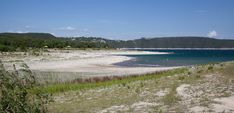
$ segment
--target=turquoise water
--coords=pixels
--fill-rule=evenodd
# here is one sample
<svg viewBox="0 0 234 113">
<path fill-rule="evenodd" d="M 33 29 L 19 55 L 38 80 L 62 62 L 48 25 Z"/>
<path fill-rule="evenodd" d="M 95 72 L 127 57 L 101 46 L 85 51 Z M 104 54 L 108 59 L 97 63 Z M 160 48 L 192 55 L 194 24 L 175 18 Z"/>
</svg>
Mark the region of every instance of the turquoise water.
<svg viewBox="0 0 234 113">
<path fill-rule="evenodd" d="M 128 61 L 115 64 L 117 65 L 126 66 L 130 66 L 134 67 L 139 66 L 161 67 L 180 66 L 186 66 L 200 64 L 215 63 L 219 62 L 232 61 L 234 60 L 234 50 L 159 50 L 155 49 L 151 50 L 143 50 L 146 51 L 167 52 L 171 54 L 152 55 L 126 55 L 133 58 L 133 60 Z"/>
</svg>

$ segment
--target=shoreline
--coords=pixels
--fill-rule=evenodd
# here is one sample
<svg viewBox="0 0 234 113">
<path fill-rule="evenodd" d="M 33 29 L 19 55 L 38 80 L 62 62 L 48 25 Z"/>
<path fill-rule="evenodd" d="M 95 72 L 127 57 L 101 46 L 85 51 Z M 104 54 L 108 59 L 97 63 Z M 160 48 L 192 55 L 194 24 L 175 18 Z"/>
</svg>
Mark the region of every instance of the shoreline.
<svg viewBox="0 0 234 113">
<path fill-rule="evenodd" d="M 6 54 L 2 59 L 7 70 L 13 70 L 12 65 L 15 64 L 17 69 L 21 68 L 22 63 L 26 63 L 29 67 L 39 78 L 47 80 L 48 79 L 55 82 L 58 81 L 70 81 L 77 78 L 82 77 L 86 77 L 117 76 L 138 75 L 155 72 L 167 70 L 177 68 L 179 67 L 148 67 L 144 66 L 140 67 L 131 67 L 121 66 L 115 65 L 115 63 L 124 62 L 133 59 L 133 58 L 124 55 L 130 55 L 153 54 L 170 54 L 163 52 L 152 52 L 124 50 L 50 50 L 47 52 L 43 52 L 38 56 L 28 55 L 24 55 L 24 53 L 15 53 L 8 56 Z"/>
<path fill-rule="evenodd" d="M 29 62 L 27 63 L 32 70 L 48 71 L 59 72 L 77 72 L 84 73 L 88 72 L 90 73 L 94 73 L 98 75 L 108 75 L 108 74 L 112 76 L 115 75 L 119 76 L 133 74 L 141 74 L 156 71 L 167 69 L 169 69 L 172 67 L 144 67 L 146 66 L 138 67 L 133 67 L 119 66 L 114 64 L 127 61 L 134 59 L 132 57 L 124 56 L 125 55 L 131 55 L 152 54 L 169 54 L 167 53 L 154 52 L 134 51 L 105 51 L 107 52 L 100 51 L 100 53 L 95 53 L 94 52 L 95 56 L 89 56 L 93 54 L 92 52 L 88 52 L 84 53 L 88 56 L 78 59 L 77 59 L 73 55 L 73 58 L 68 57 L 62 60 L 57 61 L 41 62 L 42 61 L 36 62 Z M 74 53 L 76 54 L 80 54 L 79 51 L 78 53 Z"/>
<path fill-rule="evenodd" d="M 120 50 L 234 50 L 234 48 L 120 48 Z"/>
</svg>

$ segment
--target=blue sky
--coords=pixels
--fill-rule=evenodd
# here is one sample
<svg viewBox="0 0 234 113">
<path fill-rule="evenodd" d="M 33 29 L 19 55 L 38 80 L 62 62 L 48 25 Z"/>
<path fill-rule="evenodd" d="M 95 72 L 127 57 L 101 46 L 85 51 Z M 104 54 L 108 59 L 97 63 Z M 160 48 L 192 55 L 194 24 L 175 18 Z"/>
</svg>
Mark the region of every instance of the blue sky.
<svg viewBox="0 0 234 113">
<path fill-rule="evenodd" d="M 234 0 L 0 0 L 0 32 L 48 32 L 58 36 L 95 36 L 113 39 L 133 39 L 143 37 L 177 36 L 207 36 L 219 38 L 234 38 Z"/>
</svg>

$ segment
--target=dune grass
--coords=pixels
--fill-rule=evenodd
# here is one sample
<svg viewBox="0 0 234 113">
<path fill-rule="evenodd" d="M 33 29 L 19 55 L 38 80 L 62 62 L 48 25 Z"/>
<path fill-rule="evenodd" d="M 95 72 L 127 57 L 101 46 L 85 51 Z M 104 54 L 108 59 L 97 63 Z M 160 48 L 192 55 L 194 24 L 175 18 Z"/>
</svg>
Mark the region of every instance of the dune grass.
<svg viewBox="0 0 234 113">
<path fill-rule="evenodd" d="M 110 77 L 112 78 L 107 77 L 103 77 L 103 79 L 99 79 L 95 81 L 88 79 L 90 80 L 83 80 L 88 82 L 76 82 L 62 83 L 52 84 L 44 86 L 43 85 L 43 89 L 45 92 L 52 93 L 50 94 L 56 93 L 68 91 L 75 90 L 82 90 L 101 87 L 106 87 L 114 85 L 124 85 L 128 83 L 140 80 L 142 80 L 157 79 L 161 77 L 170 76 L 177 74 L 183 73 L 188 69 L 186 68 L 180 68 L 176 69 L 160 72 L 148 74 L 142 75 L 136 75 L 120 77 Z"/>
<path fill-rule="evenodd" d="M 49 111 L 58 113 L 67 112 L 92 112 L 96 111 L 119 112 L 163 112 L 174 112 L 178 113 L 185 112 L 189 112 L 191 106 L 201 106 L 206 107 L 210 110 L 214 109 L 207 106 L 213 104 L 212 98 L 226 97 L 231 96 L 231 88 L 227 90 L 226 86 L 231 87 L 233 82 L 233 71 L 234 63 L 218 63 L 216 64 L 212 64 L 200 65 L 172 70 L 159 73 L 149 74 L 141 76 L 126 77 L 121 80 L 114 80 L 104 81 L 100 80 L 100 84 L 95 84 L 95 82 L 87 83 L 87 81 L 79 84 L 83 85 L 83 88 L 73 89 L 68 90 L 79 90 L 77 91 L 70 91 L 66 92 L 66 90 L 62 93 L 54 94 L 55 101 L 49 104 Z M 190 86 L 186 87 L 185 94 L 191 95 L 191 99 L 178 94 L 176 89 L 184 84 L 188 84 Z M 78 86 L 78 81 L 69 84 L 74 84 Z M 147 107 L 141 107 L 144 105 L 142 104 L 147 104 Z M 91 85 L 93 86 L 84 86 L 87 84 Z M 91 88 L 93 90 L 83 90 Z M 205 92 L 200 94 L 200 91 Z M 206 85 L 210 83 L 210 86 Z M 110 85 L 114 85 L 110 87 Z M 225 90 L 221 89 L 224 88 Z"/>
</svg>

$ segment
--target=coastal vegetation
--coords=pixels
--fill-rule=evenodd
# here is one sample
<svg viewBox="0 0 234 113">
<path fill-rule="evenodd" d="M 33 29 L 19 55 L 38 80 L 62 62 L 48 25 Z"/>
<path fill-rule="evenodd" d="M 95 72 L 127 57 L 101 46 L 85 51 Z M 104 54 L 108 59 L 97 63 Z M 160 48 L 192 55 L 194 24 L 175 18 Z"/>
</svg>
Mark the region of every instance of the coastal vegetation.
<svg viewBox="0 0 234 113">
<path fill-rule="evenodd" d="M 58 73 L 62 73 L 61 80 L 56 76 L 44 77 L 48 75 L 42 72 L 37 73 L 38 70 L 30 70 L 26 63 L 30 66 L 30 62 L 51 62 L 56 61 L 55 64 L 59 66 L 59 59 L 62 61 L 70 61 L 75 62 L 75 60 L 86 61 L 90 59 L 96 60 L 101 57 L 98 55 L 107 55 L 106 52 L 109 53 L 114 50 L 104 52 L 100 50 L 87 53 L 87 51 L 83 50 L 77 53 L 70 50 L 51 50 L 47 52 L 38 53 L 38 55 L 31 55 L 27 52 L 3 52 L 1 57 L 4 65 L 9 71 L 6 71 L 5 68 L 1 68 L 4 73 L 5 77 L 12 77 L 8 80 L 14 80 L 16 79 L 22 81 L 21 83 L 26 83 L 23 81 L 31 80 L 30 84 L 25 84 L 22 92 L 15 86 L 21 86 L 18 83 L 4 92 L 4 93 L 8 92 L 7 96 L 2 98 L 1 102 L 9 103 L 13 100 L 26 100 L 25 108 L 32 110 L 38 109 L 42 112 L 53 112 L 60 113 L 67 112 L 71 113 L 82 112 L 94 112 L 94 111 L 102 113 L 113 112 L 196 112 L 221 112 L 225 110 L 228 112 L 232 110 L 232 105 L 227 105 L 229 100 L 233 100 L 233 70 L 234 65 L 233 62 L 215 63 L 182 67 L 168 70 L 159 70 L 155 72 L 145 74 L 133 74 L 126 76 L 100 76 L 78 77 L 70 72 L 64 72 L 59 70 L 58 72 L 48 71 L 47 72 L 52 75 Z M 12 83 L 2 78 L 1 83 L 7 84 Z M 34 83 L 33 81 L 43 81 L 43 79 L 48 80 L 42 84 L 38 82 Z M 87 54 L 94 55 L 96 54 L 98 58 L 91 57 Z M 49 82 L 49 78 L 56 80 L 53 82 Z M 79 61 L 79 65 L 88 67 L 80 62 Z M 8 96 L 11 94 L 16 94 L 19 96 Z M 20 107 L 13 103 L 12 106 Z M 12 69 L 9 65 L 14 64 Z M 38 74 L 43 77 L 45 78 L 39 78 Z M 33 76 L 36 72 L 38 76 Z M 36 102 L 33 104 L 34 97 Z M 66 56 L 66 58 L 60 57 L 62 56 Z M 41 101 L 37 101 L 37 99 L 41 99 Z M 118 70 L 115 66 L 115 71 Z M 111 66 L 107 65 L 106 68 Z M 65 62 L 68 64 L 71 62 Z M 20 93 L 14 93 L 18 91 Z M 27 96 L 24 96 L 25 92 Z M 19 101 L 13 101 L 17 103 Z M 88 69 L 93 69 L 92 67 Z"/>
<path fill-rule="evenodd" d="M 151 80 L 161 78 L 159 77 L 171 76 L 175 74 L 184 73 L 182 72 L 186 71 L 186 68 L 182 68 L 178 69 L 166 71 L 152 73 L 141 75 L 137 75 L 119 76 L 112 76 L 98 77 L 94 77 L 83 79 L 76 79 L 72 81 L 67 83 L 63 83 L 51 84 L 48 85 L 42 89 L 49 93 L 56 93 L 69 91 L 76 90 L 76 91 L 80 90 L 96 88 L 101 87 L 108 87 L 114 85 L 121 85 L 125 86 L 127 84 L 131 82 L 138 81 Z"/>
<path fill-rule="evenodd" d="M 196 37 L 186 36 L 183 36 L 179 37 L 162 37 L 148 38 L 144 38 L 132 40 L 125 41 L 113 42 L 113 44 L 109 44 L 117 48 L 156 48 L 233 48 L 234 46 L 234 40 L 209 38 L 210 37 Z"/>
<path fill-rule="evenodd" d="M 25 51 L 29 49 L 33 49 L 38 48 L 36 49 L 56 48 L 68 48 L 66 49 L 73 48 L 78 48 L 82 49 L 89 48 L 101 48 L 106 49 L 104 48 L 109 48 L 109 45 L 103 42 L 98 40 L 98 38 L 89 37 L 89 38 L 80 37 L 78 38 L 68 38 L 56 37 L 48 33 L 5 33 L 0 33 L 0 51 Z"/>
<path fill-rule="evenodd" d="M 108 40 L 100 38 L 88 37 L 75 37 L 70 38 L 58 37 L 49 34 L 31 33 L 22 34 L 2 33 L 0 36 L 0 46 L 1 50 L 0 57 L 4 65 L 1 64 L 0 69 L 1 79 L 0 108 L 1 112 L 10 112 L 14 111 L 21 112 L 53 112 L 60 113 L 67 112 L 71 113 L 80 112 L 91 112 L 96 111 L 101 113 L 110 112 L 224 112 L 232 112 L 234 107 L 227 100 L 234 101 L 233 90 L 233 74 L 234 62 L 216 63 L 190 66 L 173 69 L 160 69 L 156 72 L 149 68 L 140 67 L 130 67 L 129 70 L 125 70 L 117 74 L 125 74 L 120 76 L 115 75 L 109 76 L 102 75 L 104 70 L 110 72 L 105 74 L 112 74 L 116 71 L 120 71 L 127 67 L 118 67 L 111 64 L 122 61 L 130 58 L 118 55 L 124 51 L 116 50 L 100 50 L 96 51 L 92 50 L 76 50 L 76 48 L 81 49 L 85 49 L 89 48 L 96 49 L 106 49 L 124 47 L 160 47 L 165 48 L 170 47 L 174 48 L 181 47 L 185 48 L 208 47 L 232 47 L 232 41 L 221 40 L 202 37 L 175 37 L 162 39 L 158 38 L 123 41 Z M 86 76 L 89 74 L 92 76 L 86 77 L 81 77 L 80 75 L 87 70 Z M 126 75 L 131 71 L 135 71 L 139 74 L 134 74 Z M 204 41 L 203 46 L 199 45 L 197 41 Z M 140 74 L 144 69 L 149 73 Z M 106 62 L 103 60 L 113 60 L 113 62 Z M 35 69 L 30 71 L 28 65 Z M 190 43 L 190 47 L 182 43 Z M 65 68 L 63 71 L 60 66 Z M 13 68 L 9 65 L 13 64 Z M 48 66 L 51 70 L 47 70 Z M 38 82 L 37 81 L 43 82 L 43 84 Z M 92 70 L 97 69 L 97 71 Z"/>
<path fill-rule="evenodd" d="M 0 10 L 1 14 L 0 23 L 0 113 L 234 113 L 234 0 L 138 0 L 0 0 Z"/>
<path fill-rule="evenodd" d="M 217 39 L 205 37 L 164 37 L 148 38 L 144 38 L 132 40 L 122 41 L 124 40 L 112 40 L 96 37 L 56 37 L 48 33 L 0 33 L 0 51 L 25 51 L 29 49 L 38 48 L 66 48 L 64 49 L 75 48 L 83 49 L 90 48 L 104 49 L 117 48 L 233 48 L 234 46 L 234 40 L 222 39 Z"/>
<path fill-rule="evenodd" d="M 49 103 L 49 112 L 90 112 L 95 111 L 103 113 L 114 112 L 183 112 L 230 112 L 233 108 L 224 105 L 228 105 L 228 101 L 224 101 L 227 99 L 232 100 L 233 98 L 232 92 L 231 90 L 233 86 L 232 77 L 233 73 L 232 69 L 234 65 L 231 61 L 227 63 L 223 63 L 211 64 L 195 66 L 179 69 L 172 70 L 167 72 L 163 72 L 159 74 L 150 74 L 146 76 L 143 76 L 144 79 L 133 80 L 127 81 L 131 78 L 125 78 L 127 82 L 122 83 L 120 79 L 118 83 L 104 85 L 104 87 L 91 87 L 86 89 L 78 90 L 81 88 L 76 88 L 65 91 L 59 91 L 56 93 L 54 93 L 55 97 L 55 102 Z M 85 83 L 88 84 L 100 84 L 98 83 Z M 137 79 L 134 77 L 130 79 Z M 203 70 L 202 72 L 199 70 Z"/>
<path fill-rule="evenodd" d="M 43 113 L 47 112 L 47 109 L 46 104 L 50 101 L 49 96 L 46 92 L 42 92 L 39 88 L 40 88 L 36 81 L 35 77 L 29 69 L 27 65 L 23 65 L 24 69 L 18 70 L 15 69 L 15 66 L 13 72 L 6 71 L 1 61 L 0 62 L 0 112 L 3 113 Z"/>
</svg>

